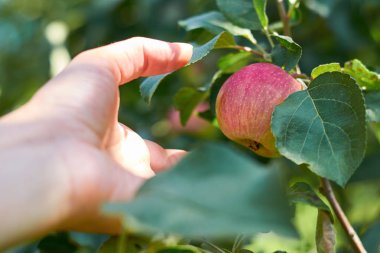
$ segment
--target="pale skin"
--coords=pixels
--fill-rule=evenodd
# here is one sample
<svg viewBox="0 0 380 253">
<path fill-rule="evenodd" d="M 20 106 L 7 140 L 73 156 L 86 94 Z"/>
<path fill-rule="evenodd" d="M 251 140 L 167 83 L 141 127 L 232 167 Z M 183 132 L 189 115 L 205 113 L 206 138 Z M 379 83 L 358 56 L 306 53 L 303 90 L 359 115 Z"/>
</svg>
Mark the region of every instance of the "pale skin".
<svg viewBox="0 0 380 253">
<path fill-rule="evenodd" d="M 165 149 L 153 142 L 144 140 L 129 128 L 119 123 L 117 119 L 119 100 L 118 86 L 142 76 L 157 75 L 175 70 L 185 65 L 192 56 L 192 46 L 184 43 L 171 43 L 150 39 L 137 37 L 81 53 L 58 75 L 41 88 L 30 101 L 18 109 L 0 118 L 0 250 L 24 241 L 34 239 L 53 231 L 64 230 L 75 230 L 108 233 L 120 233 L 120 220 L 102 215 L 99 210 L 104 202 L 129 201 L 144 181 L 156 173 L 172 166 L 186 153 L 181 150 Z"/>
</svg>

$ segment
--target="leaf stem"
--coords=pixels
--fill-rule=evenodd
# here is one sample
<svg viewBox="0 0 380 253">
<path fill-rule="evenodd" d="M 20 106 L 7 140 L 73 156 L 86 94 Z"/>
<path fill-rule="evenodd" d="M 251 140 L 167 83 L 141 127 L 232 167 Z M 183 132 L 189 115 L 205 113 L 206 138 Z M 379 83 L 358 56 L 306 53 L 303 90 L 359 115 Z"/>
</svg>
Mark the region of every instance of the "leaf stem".
<svg viewBox="0 0 380 253">
<path fill-rule="evenodd" d="M 283 34 L 286 36 L 291 36 L 291 30 L 289 24 L 289 17 L 286 12 L 285 7 L 283 0 L 277 0 L 277 6 L 280 18 L 281 18 L 283 25 Z"/>
<path fill-rule="evenodd" d="M 269 33 L 269 31 L 266 27 L 264 30 L 264 33 L 272 49 L 273 47 L 274 49 L 274 45 L 275 46 L 273 41 Z"/>
<path fill-rule="evenodd" d="M 300 0 L 296 0 L 294 4 L 291 5 L 287 13 L 287 17 L 290 19 L 291 16 L 297 5 L 299 4 Z"/>
<path fill-rule="evenodd" d="M 350 241 L 356 253 L 367 253 L 359 237 L 350 223 L 346 215 L 345 214 L 336 198 L 331 185 L 328 179 L 324 178 L 321 178 L 322 190 L 322 194 L 325 195 L 331 206 L 337 218 L 342 226 Z"/>
</svg>

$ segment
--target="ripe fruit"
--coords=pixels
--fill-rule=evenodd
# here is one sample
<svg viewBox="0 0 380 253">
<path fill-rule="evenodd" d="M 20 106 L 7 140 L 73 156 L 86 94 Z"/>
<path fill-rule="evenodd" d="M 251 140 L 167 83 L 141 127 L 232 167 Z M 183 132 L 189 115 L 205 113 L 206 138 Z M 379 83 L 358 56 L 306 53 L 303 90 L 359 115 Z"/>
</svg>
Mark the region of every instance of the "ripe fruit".
<svg viewBox="0 0 380 253">
<path fill-rule="evenodd" d="M 228 138 L 249 148 L 257 154 L 267 157 L 275 157 L 279 155 L 275 145 L 274 137 L 271 131 L 271 117 L 275 107 L 282 102 L 291 94 L 302 89 L 302 85 L 286 72 L 278 66 L 267 63 L 256 63 L 245 67 L 233 74 L 223 85 L 218 94 L 216 104 L 216 115 L 221 130 Z"/>
</svg>

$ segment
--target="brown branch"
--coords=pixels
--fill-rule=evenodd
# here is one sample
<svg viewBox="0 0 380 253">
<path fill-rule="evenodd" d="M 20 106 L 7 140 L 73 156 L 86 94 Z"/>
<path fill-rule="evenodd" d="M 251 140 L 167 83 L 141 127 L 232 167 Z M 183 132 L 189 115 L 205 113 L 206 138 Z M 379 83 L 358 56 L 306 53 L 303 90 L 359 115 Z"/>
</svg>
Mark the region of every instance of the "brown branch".
<svg viewBox="0 0 380 253">
<path fill-rule="evenodd" d="M 289 17 L 285 9 L 285 6 L 283 0 L 277 0 L 277 7 L 279 14 L 280 17 L 282 21 L 283 25 L 283 34 L 286 36 L 291 36 L 291 32 L 289 22 Z"/>
<path fill-rule="evenodd" d="M 367 253 L 359 237 L 350 223 L 336 198 L 331 185 L 328 179 L 324 178 L 321 178 L 322 188 L 322 194 L 324 194 L 329 202 L 337 218 L 342 226 L 350 241 L 356 253 Z"/>
</svg>

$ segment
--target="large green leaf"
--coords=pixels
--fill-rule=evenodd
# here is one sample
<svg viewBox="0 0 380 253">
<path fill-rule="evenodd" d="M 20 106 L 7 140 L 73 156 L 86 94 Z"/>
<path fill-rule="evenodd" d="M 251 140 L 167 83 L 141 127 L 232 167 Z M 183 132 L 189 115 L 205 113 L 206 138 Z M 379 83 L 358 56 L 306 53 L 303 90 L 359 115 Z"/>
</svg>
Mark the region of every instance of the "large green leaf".
<svg viewBox="0 0 380 253">
<path fill-rule="evenodd" d="M 355 81 L 345 74 L 339 72 L 323 73 L 310 83 L 308 89 L 291 94 L 283 103 L 276 107 L 272 119 L 272 130 L 276 140 L 276 145 L 281 154 L 298 164 L 307 163 L 312 171 L 320 176 L 330 179 L 343 186 L 355 171 L 363 159 L 366 143 L 366 133 L 365 110 L 363 96 Z"/>
<path fill-rule="evenodd" d="M 253 5 L 257 15 L 264 29 L 267 29 L 268 25 L 268 18 L 266 14 L 266 8 L 267 0 L 253 0 Z"/>
<path fill-rule="evenodd" d="M 218 7 L 225 17 L 238 26 L 239 26 L 253 30 L 261 30 L 262 26 L 260 21 L 255 10 L 254 9 L 252 4 L 252 0 L 217 0 Z"/>
<path fill-rule="evenodd" d="M 245 28 L 240 27 L 233 24 L 229 21 L 219 12 L 215 11 L 211 11 L 200 15 L 189 18 L 185 20 L 179 21 L 179 25 L 183 27 L 188 31 L 195 30 L 193 29 L 203 28 L 211 32 L 211 33 L 218 34 L 224 31 L 228 32 L 235 36 L 241 36 L 246 38 L 251 41 L 255 41 L 252 34 L 250 30 Z"/>
<path fill-rule="evenodd" d="M 294 42 L 291 37 L 279 35 L 272 35 L 278 43 L 276 45 L 271 53 L 273 63 L 279 66 L 284 68 L 285 70 L 289 71 L 297 65 L 299 60 L 300 59 L 302 54 L 302 50 L 301 46 Z"/>
<path fill-rule="evenodd" d="M 125 228 L 130 231 L 136 231 L 144 233 L 151 233 L 164 232 L 177 234 L 193 238 L 209 237 L 214 238 L 234 237 L 238 234 L 250 234 L 272 230 L 281 234 L 294 236 L 295 232 L 290 221 L 291 213 L 283 191 L 277 170 L 265 168 L 256 162 L 237 152 L 220 144 L 206 144 L 192 152 L 182 160 L 171 170 L 158 174 L 144 184 L 133 201 L 125 203 L 106 204 L 104 211 L 109 214 L 119 215 L 123 218 Z"/>
<path fill-rule="evenodd" d="M 378 73 L 368 70 L 368 69 L 360 60 L 356 59 L 349 61 L 344 64 L 343 72 L 348 74 L 352 76 L 363 89 L 368 90 L 380 90 L 380 76 Z"/>
<path fill-rule="evenodd" d="M 203 45 L 199 46 L 195 46 L 193 49 L 193 53 L 192 57 L 189 62 L 186 66 L 194 63 L 200 60 L 206 56 L 212 49 L 217 48 L 222 48 L 226 47 L 227 48 L 236 44 L 231 34 L 222 32 L 209 41 Z M 157 89 L 159 85 L 164 78 L 171 73 L 161 74 L 163 75 L 152 76 L 144 79 L 140 86 L 140 92 L 145 102 L 149 104 L 153 95 Z"/>
</svg>

